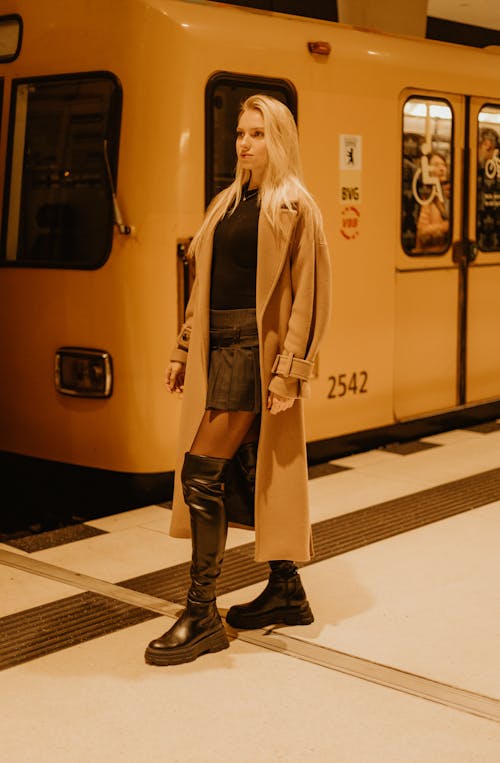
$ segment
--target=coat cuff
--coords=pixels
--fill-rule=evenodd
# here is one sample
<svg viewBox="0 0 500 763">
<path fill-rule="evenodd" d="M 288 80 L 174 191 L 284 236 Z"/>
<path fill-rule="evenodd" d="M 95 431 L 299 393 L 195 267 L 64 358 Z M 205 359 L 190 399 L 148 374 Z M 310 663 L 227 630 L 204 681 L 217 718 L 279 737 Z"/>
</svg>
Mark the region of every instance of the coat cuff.
<svg viewBox="0 0 500 763">
<path fill-rule="evenodd" d="M 309 380 L 313 374 L 314 366 L 314 362 L 295 357 L 292 352 L 285 354 L 278 354 L 275 359 L 272 369 L 273 377 L 269 385 L 269 390 L 274 393 L 283 397 L 294 398 L 310 398 L 310 391 Z"/>
<path fill-rule="evenodd" d="M 272 373 L 276 374 L 284 378 L 293 378 L 302 381 L 308 381 L 312 376 L 314 368 L 314 363 L 294 356 L 292 352 L 287 354 L 279 354 L 277 355 L 272 368 Z"/>
<path fill-rule="evenodd" d="M 279 376 L 273 376 L 269 385 L 268 389 L 276 394 L 281 396 L 295 399 L 299 398 L 304 399 L 309 399 L 311 396 L 310 384 L 306 381 L 302 381 L 289 377 L 285 379 Z"/>
<path fill-rule="evenodd" d="M 171 353 L 170 358 L 170 362 L 180 362 L 185 364 L 187 360 L 191 330 L 190 326 L 184 325 L 177 339 L 177 343 Z"/>
<path fill-rule="evenodd" d="M 177 339 L 177 348 L 183 350 L 187 352 L 189 345 L 190 337 L 191 333 L 191 329 L 188 325 L 184 325 Z"/>
<path fill-rule="evenodd" d="M 184 349 L 176 346 L 170 355 L 170 362 L 180 362 L 186 364 L 188 352 Z"/>
</svg>

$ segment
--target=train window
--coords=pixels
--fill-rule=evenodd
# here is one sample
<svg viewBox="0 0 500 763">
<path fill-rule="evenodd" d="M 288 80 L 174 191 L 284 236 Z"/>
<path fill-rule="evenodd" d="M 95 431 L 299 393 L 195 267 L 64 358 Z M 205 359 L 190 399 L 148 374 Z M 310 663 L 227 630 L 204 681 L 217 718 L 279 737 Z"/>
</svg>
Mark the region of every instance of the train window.
<svg viewBox="0 0 500 763">
<path fill-rule="evenodd" d="M 452 227 L 451 222 L 453 178 L 453 116 L 451 106 L 446 100 L 423 97 L 410 97 L 404 105 L 403 115 L 402 186 L 401 236 L 403 249 L 409 255 L 443 255 L 450 247 Z"/>
<path fill-rule="evenodd" d="M 116 178 L 121 100 L 121 90 L 114 76 L 108 73 L 98 73 L 18 80 L 13 81 L 11 103 L 10 128 L 4 200 L 4 219 L 2 244 L 3 264 L 27 266 L 90 269 L 99 267 L 105 262 L 111 249 L 113 229 L 113 209 L 110 178 Z"/>
<path fill-rule="evenodd" d="M 500 105 L 485 105 L 478 114 L 477 176 L 476 239 L 479 249 L 486 252 L 500 250 Z"/>
<path fill-rule="evenodd" d="M 236 123 L 241 103 L 252 94 L 261 93 L 269 95 L 285 103 L 297 119 L 297 99 L 295 87 L 287 80 L 226 73 L 214 74 L 207 83 L 206 92 L 206 205 L 219 192 L 229 185 L 233 180 L 236 161 L 235 148 Z"/>
<path fill-rule="evenodd" d="M 18 56 L 21 48 L 22 40 L 22 20 L 20 16 L 16 14 L 4 15 L 0 17 L 0 63 L 8 63 L 14 61 Z"/>
</svg>

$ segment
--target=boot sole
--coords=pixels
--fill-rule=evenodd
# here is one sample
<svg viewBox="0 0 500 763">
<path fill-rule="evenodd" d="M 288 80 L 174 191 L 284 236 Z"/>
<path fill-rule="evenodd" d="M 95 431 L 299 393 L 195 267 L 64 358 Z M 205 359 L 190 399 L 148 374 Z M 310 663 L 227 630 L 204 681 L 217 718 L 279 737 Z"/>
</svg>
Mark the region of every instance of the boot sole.
<svg viewBox="0 0 500 763">
<path fill-rule="evenodd" d="M 226 622 L 232 627 L 243 630 L 259 629 L 271 625 L 287 625 L 291 626 L 300 625 L 308 625 L 314 622 L 314 616 L 308 603 L 306 605 L 296 609 L 284 608 L 276 609 L 269 612 L 256 615 L 238 615 L 238 613 L 232 613 L 230 609 L 226 616 Z"/>
<path fill-rule="evenodd" d="M 226 633 L 222 630 L 207 636 L 195 643 L 190 645 L 182 646 L 163 651 L 147 648 L 145 654 L 145 663 L 159 666 L 176 665 L 190 662 L 195 660 L 200 656 L 207 653 L 215 653 L 223 650 L 229 647 L 229 642 Z"/>
</svg>

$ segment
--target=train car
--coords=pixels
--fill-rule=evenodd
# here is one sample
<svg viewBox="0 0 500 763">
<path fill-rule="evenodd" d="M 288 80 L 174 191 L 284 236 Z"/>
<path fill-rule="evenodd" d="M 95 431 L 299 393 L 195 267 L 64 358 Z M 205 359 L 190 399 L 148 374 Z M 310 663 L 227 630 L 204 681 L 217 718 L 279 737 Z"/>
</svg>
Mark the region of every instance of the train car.
<svg viewBox="0 0 500 763">
<path fill-rule="evenodd" d="M 162 376 L 183 312 L 193 273 L 185 252 L 211 197 L 230 181 L 235 164 L 234 131 L 239 102 L 251 92 L 266 92 L 285 101 L 297 117 L 306 180 L 323 212 L 333 265 L 333 314 L 319 357 L 306 417 L 309 454 L 315 460 L 426 424 L 437 427 L 456 413 L 478 418 L 500 414 L 500 299 L 500 73 L 495 49 L 479 50 L 421 39 L 403 38 L 333 23 L 205 2 L 174 0 L 43 0 L 4 0 L 0 17 L 1 179 L 0 319 L 1 323 L 0 450 L 18 496 L 32 480 L 35 507 L 67 505 L 66 487 L 88 512 L 110 509 L 110 494 L 120 508 L 169 498 L 181 400 L 166 393 Z"/>
</svg>

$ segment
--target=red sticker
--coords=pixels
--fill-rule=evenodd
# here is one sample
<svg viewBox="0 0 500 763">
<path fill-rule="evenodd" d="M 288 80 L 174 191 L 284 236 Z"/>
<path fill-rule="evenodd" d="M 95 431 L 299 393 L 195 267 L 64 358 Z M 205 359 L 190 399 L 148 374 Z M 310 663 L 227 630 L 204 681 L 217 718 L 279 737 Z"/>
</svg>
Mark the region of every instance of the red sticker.
<svg viewBox="0 0 500 763">
<path fill-rule="evenodd" d="M 355 238 L 359 235 L 360 215 L 360 210 L 353 206 L 347 206 L 342 209 L 341 216 L 341 233 L 346 239 L 351 240 Z"/>
</svg>

